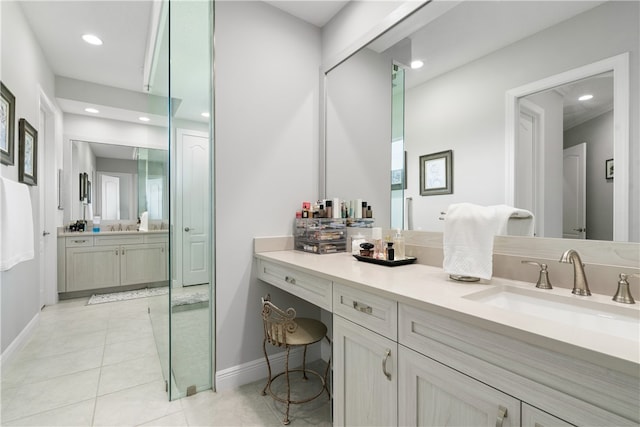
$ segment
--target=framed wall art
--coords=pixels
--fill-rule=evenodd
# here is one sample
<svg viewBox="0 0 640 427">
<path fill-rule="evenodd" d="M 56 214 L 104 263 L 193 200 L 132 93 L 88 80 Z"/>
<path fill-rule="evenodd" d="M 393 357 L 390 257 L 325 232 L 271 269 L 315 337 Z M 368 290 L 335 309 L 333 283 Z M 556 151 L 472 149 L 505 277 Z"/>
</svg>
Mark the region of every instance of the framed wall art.
<svg viewBox="0 0 640 427">
<path fill-rule="evenodd" d="M 19 166 L 18 170 L 19 174 L 19 181 L 29 185 L 37 185 L 37 132 L 23 117 L 19 121 Z"/>
<path fill-rule="evenodd" d="M 605 161 L 605 177 L 607 180 L 611 179 L 611 181 L 614 177 L 614 164 L 613 159 L 609 159 Z"/>
<path fill-rule="evenodd" d="M 451 194 L 453 193 L 453 157 L 452 150 L 449 150 L 441 152 L 420 156 L 420 195 L 425 196 Z"/>
<path fill-rule="evenodd" d="M 0 104 L 0 164 L 13 165 L 14 161 L 15 129 L 15 97 L 4 84 L 0 82 L 1 89 Z"/>
</svg>

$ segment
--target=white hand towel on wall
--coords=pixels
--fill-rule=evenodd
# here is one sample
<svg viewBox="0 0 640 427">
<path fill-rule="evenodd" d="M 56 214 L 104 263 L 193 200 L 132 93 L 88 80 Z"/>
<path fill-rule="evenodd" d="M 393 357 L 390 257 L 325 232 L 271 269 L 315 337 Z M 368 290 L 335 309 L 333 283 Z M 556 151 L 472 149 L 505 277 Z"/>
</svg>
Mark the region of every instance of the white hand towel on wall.
<svg viewBox="0 0 640 427">
<path fill-rule="evenodd" d="M 0 271 L 9 270 L 17 264 L 34 258 L 34 237 L 32 207 L 28 186 L 5 178 L 0 177 Z"/>
<path fill-rule="evenodd" d="M 530 212 L 504 205 L 490 206 L 486 207 L 467 203 L 451 204 L 446 212 L 443 240 L 443 247 L 444 255 L 443 268 L 447 274 L 477 277 L 483 279 L 492 279 L 492 261 L 494 236 L 507 234 L 508 224 L 511 217 L 522 217 L 527 219 L 517 219 L 517 221 L 527 221 L 531 216 L 531 236 L 533 231 L 533 216 Z"/>
</svg>

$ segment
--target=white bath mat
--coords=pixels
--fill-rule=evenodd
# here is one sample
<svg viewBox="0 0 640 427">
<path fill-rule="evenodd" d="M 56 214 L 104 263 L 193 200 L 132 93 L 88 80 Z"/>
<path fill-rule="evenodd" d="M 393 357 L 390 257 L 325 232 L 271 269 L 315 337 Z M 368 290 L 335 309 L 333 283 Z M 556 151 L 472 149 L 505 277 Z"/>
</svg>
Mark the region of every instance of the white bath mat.
<svg viewBox="0 0 640 427">
<path fill-rule="evenodd" d="M 98 304 L 142 298 L 154 296 L 165 295 L 169 292 L 167 287 L 158 287 L 156 288 L 147 288 L 138 290 L 126 291 L 103 294 L 96 294 L 92 295 L 86 305 Z"/>
</svg>

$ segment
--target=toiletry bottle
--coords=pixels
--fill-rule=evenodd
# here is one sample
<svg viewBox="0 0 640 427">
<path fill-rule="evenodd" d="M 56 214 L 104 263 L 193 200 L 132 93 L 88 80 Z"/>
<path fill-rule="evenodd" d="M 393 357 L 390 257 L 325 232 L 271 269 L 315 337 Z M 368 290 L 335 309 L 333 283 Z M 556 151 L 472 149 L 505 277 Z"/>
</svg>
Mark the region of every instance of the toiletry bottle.
<svg viewBox="0 0 640 427">
<path fill-rule="evenodd" d="M 325 213 L 327 218 L 333 218 L 333 207 L 332 200 L 326 200 L 325 203 Z"/>
<path fill-rule="evenodd" d="M 361 211 L 362 213 L 361 218 L 367 218 L 367 207 L 368 205 L 366 201 L 362 201 L 361 204 Z"/>
<path fill-rule="evenodd" d="M 370 205 L 368 206 L 367 207 L 367 218 L 373 218 L 373 213 Z"/>
<path fill-rule="evenodd" d="M 396 233 L 393 240 L 395 252 L 395 259 L 400 260 L 405 259 L 406 256 L 405 251 L 405 244 L 404 237 L 402 234 L 400 229 L 397 229 Z"/>
<path fill-rule="evenodd" d="M 395 251 L 393 247 L 394 243 L 390 241 L 388 243 L 387 241 L 386 255 L 386 259 L 389 261 L 393 261 L 395 258 Z"/>
</svg>

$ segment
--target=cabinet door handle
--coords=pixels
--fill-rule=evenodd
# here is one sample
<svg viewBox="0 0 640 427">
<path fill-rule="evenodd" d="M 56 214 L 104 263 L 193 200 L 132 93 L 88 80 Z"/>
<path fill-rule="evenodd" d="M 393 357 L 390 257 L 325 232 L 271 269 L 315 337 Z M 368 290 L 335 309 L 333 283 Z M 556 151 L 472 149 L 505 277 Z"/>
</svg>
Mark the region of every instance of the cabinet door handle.
<svg viewBox="0 0 640 427">
<path fill-rule="evenodd" d="M 507 417 L 507 408 L 503 407 L 504 406 L 499 406 L 498 411 L 496 422 L 496 427 L 502 427 L 504 419 Z"/>
<path fill-rule="evenodd" d="M 125 250 L 123 247 L 121 250 L 121 255 L 125 255 Z"/>
<path fill-rule="evenodd" d="M 115 254 L 118 255 L 119 255 L 119 253 L 118 249 L 116 249 Z"/>
<path fill-rule="evenodd" d="M 353 308 L 357 310 L 366 314 L 372 314 L 372 307 L 367 305 L 365 305 L 357 301 L 353 301 Z"/>
<path fill-rule="evenodd" d="M 387 372 L 387 360 L 390 358 L 391 354 L 391 350 L 389 349 L 387 349 L 385 353 L 385 355 L 382 361 L 382 369 L 384 374 L 389 381 L 391 380 L 391 374 Z"/>
<path fill-rule="evenodd" d="M 292 284 L 296 285 L 296 281 L 294 277 L 286 276 L 285 279 L 286 282 Z"/>
</svg>

